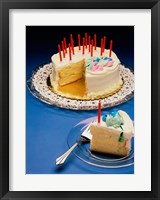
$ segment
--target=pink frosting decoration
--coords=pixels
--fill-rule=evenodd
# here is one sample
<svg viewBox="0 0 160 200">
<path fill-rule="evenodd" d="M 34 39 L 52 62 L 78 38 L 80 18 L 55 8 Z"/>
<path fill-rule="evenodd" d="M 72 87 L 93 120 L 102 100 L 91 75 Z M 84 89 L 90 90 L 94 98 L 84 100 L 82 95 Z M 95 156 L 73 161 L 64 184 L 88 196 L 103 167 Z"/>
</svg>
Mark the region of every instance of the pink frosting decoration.
<svg viewBox="0 0 160 200">
<path fill-rule="evenodd" d="M 103 70 L 103 66 L 98 66 L 98 71 L 102 71 Z"/>
<path fill-rule="evenodd" d="M 93 65 L 91 69 L 92 71 L 96 71 L 98 67 L 99 66 Z"/>
<path fill-rule="evenodd" d="M 93 66 L 96 66 L 98 63 L 99 62 L 93 62 Z"/>
<path fill-rule="evenodd" d="M 109 67 L 113 65 L 114 61 L 108 61 L 106 65 L 105 66 Z"/>
<path fill-rule="evenodd" d="M 102 71 L 103 70 L 103 66 L 93 65 L 94 66 L 90 69 L 93 71 Z"/>
</svg>

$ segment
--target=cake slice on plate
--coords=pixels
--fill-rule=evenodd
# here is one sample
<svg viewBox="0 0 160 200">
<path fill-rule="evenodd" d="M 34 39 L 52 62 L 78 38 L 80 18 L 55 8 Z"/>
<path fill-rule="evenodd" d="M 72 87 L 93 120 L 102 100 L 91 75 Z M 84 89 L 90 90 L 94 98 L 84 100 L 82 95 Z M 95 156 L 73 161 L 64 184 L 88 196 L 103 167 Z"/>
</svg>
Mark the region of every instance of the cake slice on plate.
<svg viewBox="0 0 160 200">
<path fill-rule="evenodd" d="M 120 156 L 124 156 L 128 155 L 131 149 L 131 138 L 133 137 L 134 131 L 133 123 L 129 116 L 126 112 L 120 110 L 116 112 L 111 112 L 110 114 L 102 116 L 100 123 L 94 122 L 90 127 L 90 131 L 92 135 L 92 139 L 90 145 L 91 152 L 92 151 L 96 151 L 96 152 L 112 154 Z"/>
</svg>

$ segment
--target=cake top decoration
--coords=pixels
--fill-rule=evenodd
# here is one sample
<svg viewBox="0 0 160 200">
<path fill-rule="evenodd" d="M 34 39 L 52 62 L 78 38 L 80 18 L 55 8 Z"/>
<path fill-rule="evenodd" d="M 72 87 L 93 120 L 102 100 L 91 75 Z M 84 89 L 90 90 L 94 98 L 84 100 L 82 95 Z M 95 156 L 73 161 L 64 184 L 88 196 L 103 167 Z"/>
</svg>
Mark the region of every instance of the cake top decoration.
<svg viewBox="0 0 160 200">
<path fill-rule="evenodd" d="M 112 127 L 117 128 L 121 127 L 119 128 L 123 129 L 122 126 L 124 122 L 122 116 L 118 113 L 120 112 L 115 111 L 113 112 L 109 113 L 111 114 L 105 115 L 103 116 L 102 119 L 106 124 L 106 125 Z"/>
<path fill-rule="evenodd" d="M 96 71 L 100 71 L 104 70 L 104 67 L 110 67 L 112 66 L 114 62 L 113 59 L 106 56 L 102 56 L 104 57 L 93 57 L 86 60 L 86 68 L 87 70 Z"/>
</svg>

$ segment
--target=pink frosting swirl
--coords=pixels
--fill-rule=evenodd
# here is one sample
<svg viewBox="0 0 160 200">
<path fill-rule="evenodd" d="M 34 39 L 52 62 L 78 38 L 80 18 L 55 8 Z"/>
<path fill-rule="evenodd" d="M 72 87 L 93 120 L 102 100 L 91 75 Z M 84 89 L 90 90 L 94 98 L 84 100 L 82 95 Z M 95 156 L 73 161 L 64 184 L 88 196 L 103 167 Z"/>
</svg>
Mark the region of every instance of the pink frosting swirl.
<svg viewBox="0 0 160 200">
<path fill-rule="evenodd" d="M 110 61 L 108 61 L 105 65 L 105 67 L 111 67 L 113 65 L 114 61 L 112 60 Z"/>
<path fill-rule="evenodd" d="M 103 66 L 95 65 L 93 65 L 91 69 L 93 71 L 102 71 L 103 70 Z"/>
</svg>

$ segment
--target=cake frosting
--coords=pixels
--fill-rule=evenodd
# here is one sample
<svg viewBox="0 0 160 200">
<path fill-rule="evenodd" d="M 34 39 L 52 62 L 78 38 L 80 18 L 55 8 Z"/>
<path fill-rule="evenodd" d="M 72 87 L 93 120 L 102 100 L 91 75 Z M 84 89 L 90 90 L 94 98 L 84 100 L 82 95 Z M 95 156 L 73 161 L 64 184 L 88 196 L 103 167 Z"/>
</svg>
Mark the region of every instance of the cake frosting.
<svg viewBox="0 0 160 200">
<path fill-rule="evenodd" d="M 95 151 L 97 152 L 113 154 L 121 156 L 125 156 L 128 155 L 131 149 L 131 138 L 133 137 L 134 131 L 133 123 L 129 116 L 126 112 L 120 110 L 116 112 L 112 112 L 109 114 L 105 115 L 101 117 L 101 122 L 99 123 L 95 122 L 91 124 L 90 129 L 90 131 L 92 135 L 92 139 L 90 145 L 90 147 L 91 151 Z"/>
<path fill-rule="evenodd" d="M 120 89 L 123 83 L 122 79 L 120 75 L 120 62 L 116 54 L 112 51 L 111 57 L 109 57 L 109 50 L 105 49 L 104 50 L 101 56 L 100 55 L 101 48 L 97 47 L 93 52 L 92 58 L 90 52 L 86 48 L 84 54 L 82 54 L 82 50 L 79 51 L 79 47 L 74 47 L 74 53 L 72 56 L 72 60 L 70 60 L 68 53 L 65 57 L 61 62 L 59 58 L 59 53 L 53 55 L 51 59 L 53 64 L 53 71 L 50 77 L 52 87 L 54 88 L 55 92 L 62 94 L 60 95 L 65 95 L 59 90 L 64 86 L 80 79 L 84 78 L 85 90 L 85 96 L 91 99 L 105 95 L 113 93 Z M 67 47 L 67 52 L 70 50 Z M 81 48 L 82 49 L 82 45 Z"/>
</svg>

